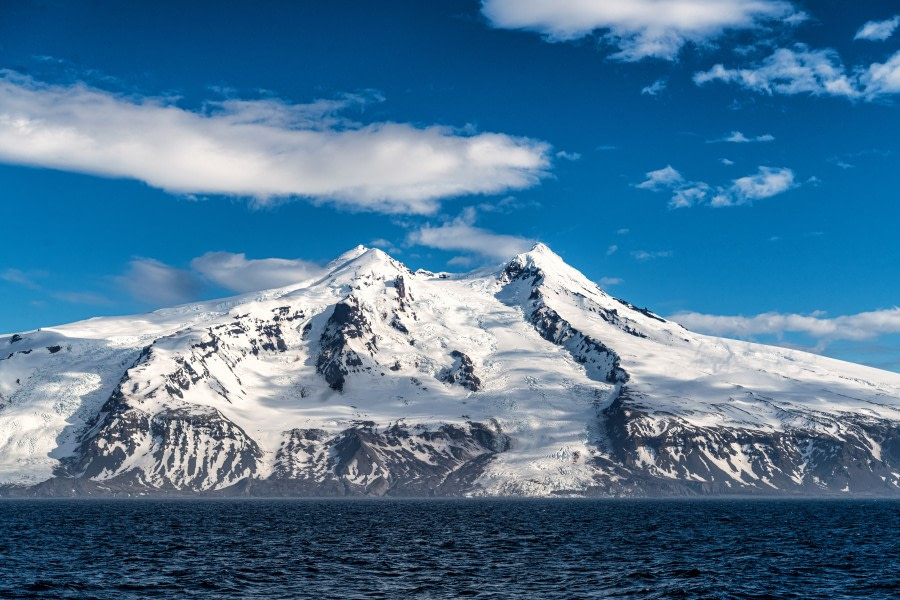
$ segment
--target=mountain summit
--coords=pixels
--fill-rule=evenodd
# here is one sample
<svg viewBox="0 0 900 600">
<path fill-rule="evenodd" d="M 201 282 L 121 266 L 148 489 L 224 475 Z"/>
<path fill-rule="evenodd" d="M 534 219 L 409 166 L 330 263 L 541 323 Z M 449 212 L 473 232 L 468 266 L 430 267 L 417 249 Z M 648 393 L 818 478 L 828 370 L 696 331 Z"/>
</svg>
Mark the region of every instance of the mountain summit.
<svg viewBox="0 0 900 600">
<path fill-rule="evenodd" d="M 541 243 L 494 271 L 462 275 L 413 271 L 380 250 L 359 246 L 330 262 L 322 276 L 292 286 L 129 317 L 102 318 L 0 338 L 0 495 L 118 495 L 202 493 L 228 495 L 554 495 L 847 494 L 900 495 L 900 375 L 790 350 L 694 334 L 656 314 L 609 295 Z"/>
</svg>

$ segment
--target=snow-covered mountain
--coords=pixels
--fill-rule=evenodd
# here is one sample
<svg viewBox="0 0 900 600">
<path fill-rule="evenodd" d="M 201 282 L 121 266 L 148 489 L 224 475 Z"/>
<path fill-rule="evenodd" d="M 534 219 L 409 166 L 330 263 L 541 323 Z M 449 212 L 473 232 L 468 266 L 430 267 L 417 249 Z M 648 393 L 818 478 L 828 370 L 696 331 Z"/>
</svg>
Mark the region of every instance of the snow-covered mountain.
<svg viewBox="0 0 900 600">
<path fill-rule="evenodd" d="M 496 270 L 460 275 L 411 270 L 379 250 L 359 247 L 329 263 L 326 276 L 274 290 L 125 317 L 102 318 L 0 338 L 0 495 L 129 494 L 199 492 L 235 495 L 528 495 L 861 494 L 900 495 L 900 375 L 791 350 L 704 336 L 608 295 L 540 243 Z"/>
</svg>

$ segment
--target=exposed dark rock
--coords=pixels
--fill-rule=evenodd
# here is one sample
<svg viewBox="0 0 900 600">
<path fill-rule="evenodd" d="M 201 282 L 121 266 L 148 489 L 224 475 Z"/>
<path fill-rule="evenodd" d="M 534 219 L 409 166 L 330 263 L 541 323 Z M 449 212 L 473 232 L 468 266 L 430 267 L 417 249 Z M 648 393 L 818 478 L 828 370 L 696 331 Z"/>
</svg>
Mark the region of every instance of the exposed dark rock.
<svg viewBox="0 0 900 600">
<path fill-rule="evenodd" d="M 443 371 L 437 376 L 439 380 L 447 383 L 460 385 L 474 392 L 481 389 L 481 381 L 475 374 L 475 368 L 471 359 L 464 353 L 455 350 L 451 352 L 451 356 L 454 360 L 453 364 L 450 368 Z"/>
<path fill-rule="evenodd" d="M 700 494 L 797 494 L 810 495 L 864 492 L 871 494 L 896 494 L 892 472 L 897 464 L 894 457 L 875 458 L 867 440 L 879 440 L 883 455 L 885 447 L 900 444 L 900 427 L 890 422 L 849 417 L 841 422 L 850 434 L 837 438 L 819 431 L 800 428 L 786 431 L 766 431 L 727 427 L 700 427 L 674 416 L 666 417 L 662 428 L 648 426 L 648 416 L 626 389 L 605 411 L 605 426 L 612 456 L 626 470 L 639 495 Z"/>
<path fill-rule="evenodd" d="M 376 341 L 367 318 L 360 306 L 357 298 L 352 295 L 336 305 L 332 314 L 327 323 L 320 339 L 321 348 L 316 363 L 317 372 L 324 376 L 330 387 L 337 391 L 342 391 L 345 383 L 345 376 L 363 364 L 362 359 L 349 345 L 351 340 L 361 340 L 371 356 L 377 352 Z"/>
<path fill-rule="evenodd" d="M 394 314 L 389 324 L 390 326 L 404 334 L 409 334 L 409 330 L 400 320 L 398 315 Z"/>
<path fill-rule="evenodd" d="M 622 383 L 628 380 L 628 374 L 621 368 L 618 355 L 599 341 L 580 332 L 563 319 L 552 309 L 545 305 L 539 305 L 531 314 L 531 321 L 537 331 L 543 338 L 568 350 L 576 361 L 586 366 L 589 376 L 611 383 Z"/>
<path fill-rule="evenodd" d="M 667 321 L 658 315 L 646 308 L 639 308 L 632 304 L 624 300 L 617 298 L 612 298 L 627 307 L 648 317 L 657 321 L 664 323 L 669 323 Z"/>
<path fill-rule="evenodd" d="M 464 426 L 444 425 L 437 429 L 412 433 L 408 427 L 398 423 L 380 431 L 370 422 L 363 422 L 331 437 L 320 430 L 293 430 L 278 453 L 275 473 L 268 481 L 254 481 L 254 493 L 281 495 L 336 495 L 451 496 L 464 494 L 472 490 L 472 485 L 496 453 L 506 451 L 510 441 L 497 427 L 472 422 Z"/>
</svg>

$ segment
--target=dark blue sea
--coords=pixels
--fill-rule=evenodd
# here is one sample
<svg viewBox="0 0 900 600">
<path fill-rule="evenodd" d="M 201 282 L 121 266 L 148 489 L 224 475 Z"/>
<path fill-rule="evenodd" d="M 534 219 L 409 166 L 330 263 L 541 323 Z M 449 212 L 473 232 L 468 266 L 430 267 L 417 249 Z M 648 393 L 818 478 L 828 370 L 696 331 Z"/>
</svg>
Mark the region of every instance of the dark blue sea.
<svg viewBox="0 0 900 600">
<path fill-rule="evenodd" d="M 900 501 L 793 501 L 381 500 L 238 500 L 27 501 L 0 501 L 0 598 L 407 598 L 897 598 L 900 593 Z"/>
</svg>

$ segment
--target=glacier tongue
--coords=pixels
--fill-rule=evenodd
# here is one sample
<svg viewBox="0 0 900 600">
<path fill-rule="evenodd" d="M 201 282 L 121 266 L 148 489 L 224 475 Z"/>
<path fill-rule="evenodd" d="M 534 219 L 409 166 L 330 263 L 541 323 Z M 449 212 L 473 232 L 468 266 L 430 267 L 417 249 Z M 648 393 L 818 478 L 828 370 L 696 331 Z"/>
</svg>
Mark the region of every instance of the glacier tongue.
<svg viewBox="0 0 900 600">
<path fill-rule="evenodd" d="M 699 335 L 606 293 L 541 243 L 495 271 L 456 275 L 414 272 L 380 250 L 357 247 L 331 262 L 321 277 L 283 288 L 167 309 L 133 317 L 98 318 L 70 325 L 0 337 L 0 495 L 211 493 L 265 495 L 534 495 L 861 494 L 900 495 L 900 375 L 789 350 Z"/>
</svg>

